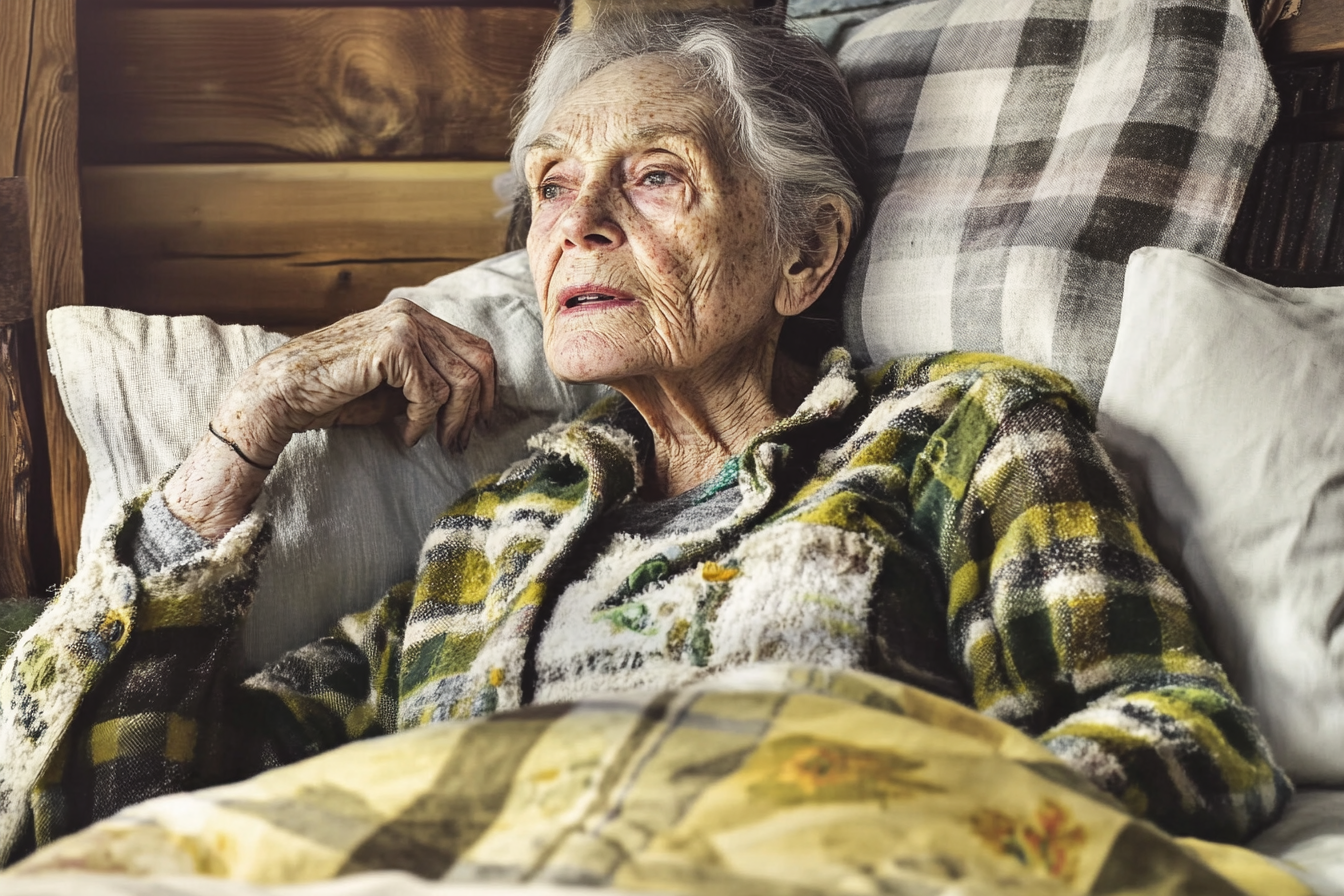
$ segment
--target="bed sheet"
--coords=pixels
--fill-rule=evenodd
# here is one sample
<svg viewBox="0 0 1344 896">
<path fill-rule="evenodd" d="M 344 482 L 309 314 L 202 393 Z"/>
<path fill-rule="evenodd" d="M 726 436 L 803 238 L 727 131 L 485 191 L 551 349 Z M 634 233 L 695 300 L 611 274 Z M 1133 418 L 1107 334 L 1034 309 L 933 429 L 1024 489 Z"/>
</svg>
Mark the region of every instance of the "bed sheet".
<svg viewBox="0 0 1344 896">
<path fill-rule="evenodd" d="M 1279 860 L 1288 866 L 1321 896 L 1344 896 L 1344 789 L 1303 790 L 1294 796 L 1281 820 L 1249 844 L 1257 852 Z"/>
</svg>

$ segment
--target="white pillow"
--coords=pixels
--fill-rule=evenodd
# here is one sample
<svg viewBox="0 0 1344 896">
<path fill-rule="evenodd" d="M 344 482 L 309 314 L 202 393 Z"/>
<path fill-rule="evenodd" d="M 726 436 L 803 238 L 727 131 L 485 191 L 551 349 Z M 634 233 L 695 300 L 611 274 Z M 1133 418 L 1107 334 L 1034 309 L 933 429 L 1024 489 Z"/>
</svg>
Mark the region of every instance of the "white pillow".
<svg viewBox="0 0 1344 896">
<path fill-rule="evenodd" d="M 501 402 L 491 434 L 474 433 L 469 450 L 458 456 L 445 455 L 430 437 L 407 451 L 377 428 L 344 428 L 300 434 L 284 452 L 267 483 L 275 535 L 243 633 L 243 666 L 250 670 L 321 635 L 340 615 L 367 608 L 386 588 L 413 575 L 417 550 L 435 516 L 478 478 L 497 471 L 524 453 L 526 438 L 561 417 L 572 416 L 600 394 L 600 388 L 566 386 L 551 374 L 540 351 L 541 323 L 525 254 L 516 251 L 437 279 L 426 286 L 392 291 L 494 344 Z M 92 482 L 82 528 L 81 557 L 117 516 L 119 505 L 183 458 L 202 435 L 223 393 L 245 366 L 288 338 L 253 326 L 220 326 L 203 317 L 147 316 L 123 310 L 75 306 L 49 311 L 50 362 L 68 415 L 88 458 Z"/>
<path fill-rule="evenodd" d="M 1275 288 L 1239 274 L 1205 258 L 1180 251 L 1144 247 L 1130 257 L 1118 334 L 1100 404 L 1099 434 L 1151 515 L 1144 523 L 1160 556 L 1187 583 L 1217 652 L 1244 697 L 1254 708 L 1279 760 L 1298 783 L 1344 785 L 1344 288 L 1310 289 Z"/>
</svg>

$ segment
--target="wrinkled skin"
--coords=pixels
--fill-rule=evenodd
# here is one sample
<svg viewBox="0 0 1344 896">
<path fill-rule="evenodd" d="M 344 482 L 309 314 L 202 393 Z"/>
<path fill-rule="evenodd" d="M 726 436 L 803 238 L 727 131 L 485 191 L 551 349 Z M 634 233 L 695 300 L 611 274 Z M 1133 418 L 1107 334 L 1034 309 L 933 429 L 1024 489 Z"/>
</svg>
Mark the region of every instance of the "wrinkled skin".
<svg viewBox="0 0 1344 896">
<path fill-rule="evenodd" d="M 731 161 L 732 149 L 713 97 L 691 89 L 668 61 L 651 56 L 617 62 L 585 80 L 559 105 L 526 156 L 525 171 L 534 209 L 527 247 L 541 308 L 547 362 L 563 380 L 609 384 L 626 395 L 650 424 L 655 443 L 644 491 L 652 498 L 682 493 L 708 478 L 753 436 L 793 408 L 802 395 L 780 384 L 806 383 L 808 376 L 775 352 L 783 321 L 813 303 L 834 274 L 850 237 L 850 217 L 842 202 L 831 198 L 817 205 L 815 231 L 781 252 L 769 232 L 764 186 L 746 166 Z M 229 392 L 214 420 L 215 428 L 257 462 L 270 466 L 295 432 L 322 426 L 395 419 L 408 445 L 433 428 L 444 448 L 464 446 L 473 426 L 487 417 L 494 406 L 494 360 L 487 343 L 399 300 L 297 338 L 256 363 Z M 266 473 L 246 464 L 218 439 L 206 435 L 164 490 L 170 510 L 206 537 L 219 537 L 243 517 L 259 492 Z"/>
<path fill-rule="evenodd" d="M 213 419 L 213 428 L 259 465 L 272 466 L 294 433 L 329 426 L 391 422 L 406 445 L 412 444 L 432 429 L 443 447 L 464 448 L 474 426 L 488 418 L 495 401 L 495 363 L 488 342 L 451 325 L 407 301 L 397 299 L 292 340 L 255 362 L 229 391 Z M 174 514 L 207 538 L 217 538 L 242 519 L 260 492 L 266 472 L 244 462 L 225 444 L 207 432 L 165 487 L 165 501 Z"/>
</svg>

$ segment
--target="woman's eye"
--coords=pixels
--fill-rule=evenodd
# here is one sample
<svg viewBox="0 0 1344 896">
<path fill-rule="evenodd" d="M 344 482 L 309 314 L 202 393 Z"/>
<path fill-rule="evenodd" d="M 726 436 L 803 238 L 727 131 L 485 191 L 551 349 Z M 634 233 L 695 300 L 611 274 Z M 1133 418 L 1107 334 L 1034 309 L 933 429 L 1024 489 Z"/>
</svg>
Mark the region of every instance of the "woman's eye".
<svg viewBox="0 0 1344 896">
<path fill-rule="evenodd" d="M 641 177 L 641 183 L 650 186 L 669 186 L 675 182 L 675 178 L 668 172 L 660 170 L 655 170 L 647 173 Z"/>
<path fill-rule="evenodd" d="M 562 191 L 560 185 L 553 183 L 544 183 L 538 186 L 537 191 L 538 196 L 544 201 L 557 199 Z"/>
</svg>

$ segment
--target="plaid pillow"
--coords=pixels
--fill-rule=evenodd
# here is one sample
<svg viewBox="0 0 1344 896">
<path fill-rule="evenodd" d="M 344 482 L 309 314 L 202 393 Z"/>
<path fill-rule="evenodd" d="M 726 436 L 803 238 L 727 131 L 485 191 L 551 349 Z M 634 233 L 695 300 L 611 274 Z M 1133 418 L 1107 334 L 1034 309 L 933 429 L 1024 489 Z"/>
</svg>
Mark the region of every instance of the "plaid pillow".
<svg viewBox="0 0 1344 896">
<path fill-rule="evenodd" d="M 1242 0 L 934 0 L 903 5 L 850 31 L 837 53 L 867 132 L 873 166 L 868 191 L 872 229 L 857 248 L 845 298 L 845 338 L 860 358 L 877 361 L 898 354 L 952 349 L 997 351 L 1053 367 L 1073 379 L 1094 404 L 1099 400 L 1118 325 L 1126 261 L 1133 249 L 1156 244 L 1220 258 L 1252 166 L 1275 118 L 1278 103 Z"/>
</svg>

